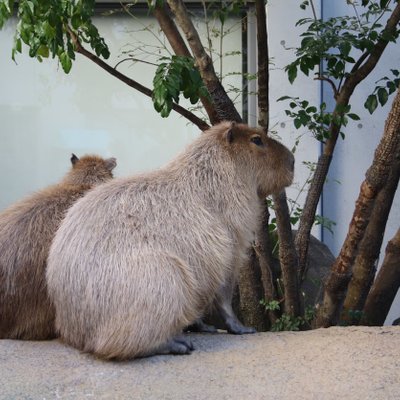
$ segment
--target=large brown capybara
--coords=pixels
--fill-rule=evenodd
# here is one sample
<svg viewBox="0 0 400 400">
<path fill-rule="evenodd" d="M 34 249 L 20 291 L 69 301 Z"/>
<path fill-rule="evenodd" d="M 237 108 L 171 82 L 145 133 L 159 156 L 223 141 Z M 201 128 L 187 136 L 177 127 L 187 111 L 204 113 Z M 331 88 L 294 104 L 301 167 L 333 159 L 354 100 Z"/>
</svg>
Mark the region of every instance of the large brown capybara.
<svg viewBox="0 0 400 400">
<path fill-rule="evenodd" d="M 63 340 L 74 347 L 107 359 L 124 359 L 161 353 L 188 354 L 193 347 L 181 336 L 177 336 L 182 329 L 201 317 L 211 302 L 217 301 L 228 324 L 241 327 L 226 300 L 217 300 L 220 292 L 226 298 L 227 288 L 231 287 L 258 225 L 262 208 L 260 199 L 271 193 L 280 191 L 292 182 L 294 159 L 289 150 L 262 132 L 242 124 L 223 122 L 200 135 L 188 148 L 165 167 L 155 171 L 128 178 L 115 180 L 93 190 L 71 207 L 57 232 L 49 253 L 47 279 L 50 296 L 56 306 L 56 326 Z"/>
<path fill-rule="evenodd" d="M 112 178 L 112 171 L 116 165 L 115 158 L 103 159 L 96 156 L 85 156 L 80 159 L 73 154 L 71 160 L 72 168 L 60 183 L 49 187 L 34 194 L 16 203 L 0 213 L 0 338 L 35 340 L 49 339 L 55 336 L 54 322 L 55 316 L 55 311 L 48 297 L 46 285 L 46 262 L 51 242 L 59 225 L 67 210 L 77 199 L 81 197 L 91 188 Z"/>
</svg>

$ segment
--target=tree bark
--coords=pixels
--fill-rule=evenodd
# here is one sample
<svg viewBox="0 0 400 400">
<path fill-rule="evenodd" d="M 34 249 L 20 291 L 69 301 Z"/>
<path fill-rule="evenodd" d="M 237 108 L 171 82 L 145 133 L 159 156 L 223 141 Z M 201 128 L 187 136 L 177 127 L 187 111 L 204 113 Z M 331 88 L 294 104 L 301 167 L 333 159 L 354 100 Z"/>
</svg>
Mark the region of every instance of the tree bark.
<svg viewBox="0 0 400 400">
<path fill-rule="evenodd" d="M 266 12 L 264 0 L 256 0 L 255 2 L 257 26 L 257 38 L 258 60 L 258 123 L 267 133 L 269 128 L 269 63 L 268 40 Z"/>
<path fill-rule="evenodd" d="M 375 152 L 373 163 L 366 173 L 366 177 L 364 181 L 361 185 L 360 192 L 349 228 L 349 230 L 339 255 L 332 267 L 330 274 L 325 285 L 324 297 L 322 306 L 318 310 L 316 321 L 317 327 L 326 327 L 337 324 L 349 281 L 351 277 L 351 270 L 355 259 L 359 244 L 362 239 L 372 211 L 376 197 L 386 182 L 392 165 L 395 161 L 395 154 L 399 145 L 400 135 L 400 90 L 398 90 L 394 99 L 391 110 L 386 121 L 383 136 Z"/>
<path fill-rule="evenodd" d="M 383 324 L 390 309 L 392 303 L 400 286 L 400 229 L 398 229 L 396 234 L 388 244 L 386 248 L 385 258 L 366 301 L 361 324 L 374 326 Z"/>
<path fill-rule="evenodd" d="M 264 212 L 254 249 L 257 257 L 254 261 L 258 261 L 261 277 L 263 292 L 263 297 L 266 303 L 268 303 L 273 300 L 277 300 L 277 296 L 274 284 L 275 279 L 274 276 L 274 264 L 268 228 L 269 222 L 269 211 L 267 206 L 265 204 Z M 268 310 L 267 312 L 270 323 L 273 324 L 278 317 L 274 311 Z"/>
<path fill-rule="evenodd" d="M 243 265 L 240 271 L 239 283 L 240 315 L 243 324 L 247 326 L 252 326 L 258 331 L 266 331 L 269 325 L 267 321 L 265 308 L 260 303 L 262 297 L 261 277 L 260 266 L 259 266 L 255 251 L 251 248 L 249 255 L 249 259 L 247 263 Z"/>
<path fill-rule="evenodd" d="M 329 129 L 330 133 L 329 137 L 326 142 L 323 153 L 319 159 L 306 199 L 299 225 L 298 233 L 296 237 L 296 246 L 299 256 L 299 270 L 302 276 L 306 267 L 307 256 L 310 234 L 319 200 L 329 169 L 331 161 L 341 127 L 332 122 Z M 389 37 L 395 33 L 400 20 L 400 2 L 398 2 L 386 24 L 382 35 L 384 38 L 379 39 L 374 47 L 367 55 L 363 54 L 360 58 L 359 62 L 356 63 L 357 67 L 352 70 L 345 80 L 341 90 L 337 93 L 335 111 L 337 115 L 341 114 L 340 109 L 348 104 L 351 96 L 356 86 L 370 74 L 377 64 L 381 57 L 388 43 L 387 37 Z"/>
<path fill-rule="evenodd" d="M 162 31 L 163 31 L 176 55 L 184 56 L 188 57 L 192 57 L 190 52 L 186 45 L 186 44 L 168 11 L 166 5 L 156 5 L 153 12 L 157 20 Z M 205 97 L 201 95 L 200 100 L 209 118 L 212 125 L 216 124 L 219 120 L 215 110 L 211 102 Z"/>
<path fill-rule="evenodd" d="M 294 316 L 299 316 L 301 309 L 300 304 L 299 287 L 297 275 L 297 256 L 294 245 L 292 232 L 285 192 L 284 191 L 278 195 L 273 196 L 276 216 L 280 223 L 278 223 L 279 249 L 279 255 L 283 281 L 284 285 L 284 309 L 285 313 Z"/>
<path fill-rule="evenodd" d="M 209 92 L 213 102 L 214 108 L 219 120 L 224 120 L 241 122 L 242 120 L 233 103 L 227 94 L 216 74 L 211 60 L 209 56 L 206 52 L 202 44 L 198 33 L 192 22 L 185 5 L 182 0 L 167 0 L 170 7 L 176 18 L 178 24 L 181 28 L 185 35 L 194 57 L 203 81 Z"/>
<path fill-rule="evenodd" d="M 389 214 L 397 188 L 400 176 L 400 156 L 398 156 L 394 162 L 387 181 L 384 187 L 378 194 L 372 214 L 358 253 L 354 263 L 353 274 L 348 288 L 341 319 L 345 321 L 349 324 L 359 324 L 359 319 L 352 318 L 352 311 L 359 311 L 363 310 L 367 296 L 373 282 L 376 270 L 376 265 L 379 255 Z M 400 148 L 397 148 L 397 154 L 400 154 Z"/>
</svg>

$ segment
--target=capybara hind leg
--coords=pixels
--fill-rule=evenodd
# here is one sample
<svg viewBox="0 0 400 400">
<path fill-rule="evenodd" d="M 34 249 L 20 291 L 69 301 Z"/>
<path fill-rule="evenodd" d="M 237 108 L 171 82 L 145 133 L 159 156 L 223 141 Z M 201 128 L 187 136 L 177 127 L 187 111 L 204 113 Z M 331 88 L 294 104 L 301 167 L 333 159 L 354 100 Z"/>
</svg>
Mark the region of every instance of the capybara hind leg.
<svg viewBox="0 0 400 400">
<path fill-rule="evenodd" d="M 215 326 L 207 324 L 201 319 L 197 319 L 195 322 L 185 329 L 185 331 L 193 332 L 212 333 L 217 333 L 217 329 Z"/>
<path fill-rule="evenodd" d="M 229 333 L 241 335 L 242 334 L 251 334 L 256 332 L 256 329 L 253 327 L 247 327 L 242 324 L 237 317 L 232 308 L 233 287 L 234 283 L 232 279 L 222 287 L 220 289 L 215 300 L 215 304 L 217 311 L 222 319 L 225 325 L 226 329 Z"/>
<path fill-rule="evenodd" d="M 157 349 L 154 354 L 170 354 L 179 355 L 190 354 L 194 349 L 193 345 L 190 339 L 181 335 L 172 339 Z"/>
</svg>

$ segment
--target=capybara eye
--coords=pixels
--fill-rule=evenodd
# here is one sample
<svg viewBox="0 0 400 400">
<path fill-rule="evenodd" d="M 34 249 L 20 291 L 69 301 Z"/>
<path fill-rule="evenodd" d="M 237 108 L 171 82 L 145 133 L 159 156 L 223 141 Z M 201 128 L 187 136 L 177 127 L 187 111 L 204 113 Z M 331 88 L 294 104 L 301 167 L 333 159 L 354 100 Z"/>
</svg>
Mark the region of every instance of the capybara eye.
<svg viewBox="0 0 400 400">
<path fill-rule="evenodd" d="M 252 142 L 258 146 L 263 146 L 263 144 L 262 140 L 260 136 L 255 136 L 250 139 L 251 143 Z"/>
</svg>

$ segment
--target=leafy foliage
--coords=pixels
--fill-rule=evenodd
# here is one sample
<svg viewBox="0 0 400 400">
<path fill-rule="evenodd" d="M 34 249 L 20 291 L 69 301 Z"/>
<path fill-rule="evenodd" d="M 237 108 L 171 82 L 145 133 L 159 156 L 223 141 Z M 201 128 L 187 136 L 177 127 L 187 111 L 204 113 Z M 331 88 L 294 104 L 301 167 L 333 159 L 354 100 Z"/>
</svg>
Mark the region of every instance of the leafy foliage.
<svg viewBox="0 0 400 400">
<path fill-rule="evenodd" d="M 314 136 L 318 140 L 322 142 L 329 138 L 330 127 L 332 123 L 336 124 L 338 126 L 347 126 L 349 119 L 356 120 L 360 120 L 360 117 L 356 114 L 350 112 L 351 108 L 350 104 L 344 107 L 337 106 L 334 112 L 326 112 L 326 105 L 323 101 L 319 106 L 319 109 L 315 106 L 309 104 L 308 100 L 301 100 L 297 97 L 283 96 L 276 101 L 290 100 L 289 105 L 290 109 L 285 110 L 286 115 L 292 118 L 295 128 L 306 127 Z M 342 138 L 344 138 L 344 133 L 340 132 Z"/>
<path fill-rule="evenodd" d="M 96 27 L 92 23 L 91 19 L 94 9 L 95 0 L 20 0 L 18 3 L 12 0 L 0 0 L 0 29 L 11 16 L 16 9 L 19 20 L 11 57 L 15 60 L 15 55 L 22 52 L 22 42 L 29 47 L 29 56 L 36 58 L 41 61 L 51 55 L 53 58 L 58 57 L 63 69 L 67 73 L 71 70 L 72 62 L 75 58 L 75 47 L 71 31 L 82 41 L 89 44 L 98 56 L 108 58 L 110 54 L 108 48 Z"/>
<path fill-rule="evenodd" d="M 367 100 L 365 101 L 364 106 L 371 114 L 374 112 L 378 105 L 378 102 L 382 107 L 386 104 L 390 95 L 396 91 L 400 84 L 400 74 L 399 70 L 391 69 L 391 71 L 394 77 L 392 79 L 386 76 L 375 83 L 381 82 L 386 84 L 382 85 L 376 86 L 372 94 L 368 96 Z"/>
<path fill-rule="evenodd" d="M 161 59 L 163 61 L 157 68 L 153 81 L 154 90 L 153 91 L 153 100 L 154 108 L 160 113 L 162 117 L 168 117 L 172 108 L 173 102 L 179 103 L 180 92 L 186 98 L 190 100 L 191 104 L 197 103 L 200 96 L 209 96 L 207 90 L 197 69 L 194 65 L 194 61 L 192 58 L 183 56 L 172 56 L 171 58 L 165 57 Z"/>
<path fill-rule="evenodd" d="M 308 76 L 310 72 L 315 72 L 321 80 L 329 81 L 335 92 L 335 97 L 338 92 L 344 79 L 350 75 L 354 69 L 360 66 L 359 59 L 363 56 L 367 56 L 374 47 L 378 41 L 390 41 L 395 42 L 399 36 L 400 30 L 391 35 L 386 32 L 380 22 L 385 13 L 390 11 L 390 0 L 372 1 L 363 0 L 362 5 L 365 11 L 359 15 L 356 11 L 354 16 L 333 17 L 326 20 L 309 18 L 303 18 L 297 22 L 296 26 L 306 26 L 306 31 L 301 34 L 302 39 L 300 45 L 296 50 L 296 60 L 285 67 L 290 83 L 293 83 L 297 76 L 299 70 Z M 386 87 L 377 87 L 364 104 L 371 114 L 379 104 L 384 105 L 387 101 L 390 94 L 394 92 L 399 83 L 398 79 L 391 80 L 387 78 Z M 306 115 L 302 112 L 295 116 L 295 127 L 306 124 Z M 300 6 L 304 10 L 310 5 L 310 1 L 303 1 Z M 316 137 L 320 140 L 325 136 L 320 132 Z M 359 61 L 353 58 L 358 53 Z M 357 7 L 354 2 L 353 7 Z M 325 119 L 330 118 L 325 115 Z"/>
</svg>

